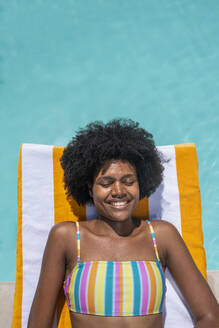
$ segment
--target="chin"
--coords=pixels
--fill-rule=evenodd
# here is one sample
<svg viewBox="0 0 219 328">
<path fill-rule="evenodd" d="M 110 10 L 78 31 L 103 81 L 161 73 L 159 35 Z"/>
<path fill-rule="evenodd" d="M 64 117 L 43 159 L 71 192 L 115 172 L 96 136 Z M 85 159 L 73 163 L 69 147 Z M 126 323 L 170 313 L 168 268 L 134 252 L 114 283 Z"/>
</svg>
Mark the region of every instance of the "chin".
<svg viewBox="0 0 219 328">
<path fill-rule="evenodd" d="M 107 219 L 115 222 L 124 222 L 130 219 L 131 219 L 132 216 L 130 215 L 121 215 L 115 216 L 109 215 L 111 216 L 105 216 Z"/>
</svg>

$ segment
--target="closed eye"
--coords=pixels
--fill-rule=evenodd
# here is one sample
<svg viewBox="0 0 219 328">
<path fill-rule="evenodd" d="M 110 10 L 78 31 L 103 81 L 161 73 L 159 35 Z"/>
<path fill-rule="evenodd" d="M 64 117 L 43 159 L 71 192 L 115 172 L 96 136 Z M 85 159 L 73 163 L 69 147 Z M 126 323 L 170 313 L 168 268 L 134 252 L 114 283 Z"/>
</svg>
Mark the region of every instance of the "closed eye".
<svg viewBox="0 0 219 328">
<path fill-rule="evenodd" d="M 128 186 L 134 185 L 133 184 L 137 181 L 135 180 L 124 180 L 123 183 L 124 184 Z"/>
<path fill-rule="evenodd" d="M 105 188 L 109 187 L 111 184 L 112 183 L 103 184 L 101 183 L 100 185 Z"/>
<path fill-rule="evenodd" d="M 124 182 L 125 185 L 130 186 L 134 184 L 134 181 L 130 182 Z"/>
<path fill-rule="evenodd" d="M 122 183 L 127 186 L 132 186 L 135 182 L 136 181 L 126 181 Z M 109 187 L 112 183 L 110 182 L 108 183 L 100 183 L 101 186 L 105 188 Z"/>
</svg>

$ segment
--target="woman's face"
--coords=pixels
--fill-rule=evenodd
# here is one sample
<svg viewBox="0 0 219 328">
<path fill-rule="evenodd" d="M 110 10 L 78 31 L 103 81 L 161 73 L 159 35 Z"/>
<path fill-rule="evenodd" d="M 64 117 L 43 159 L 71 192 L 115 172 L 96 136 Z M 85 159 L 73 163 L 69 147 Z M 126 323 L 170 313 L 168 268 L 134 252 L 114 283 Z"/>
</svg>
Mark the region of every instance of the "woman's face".
<svg viewBox="0 0 219 328">
<path fill-rule="evenodd" d="M 118 160 L 114 160 L 109 162 L 105 163 L 94 180 L 93 186 L 91 191 L 91 195 L 93 198 L 94 204 L 97 210 L 99 217 L 104 217 L 113 221 L 124 221 L 131 218 L 132 213 L 136 206 L 139 200 L 139 186 L 137 178 L 136 170 L 129 162 L 125 162 Z"/>
</svg>

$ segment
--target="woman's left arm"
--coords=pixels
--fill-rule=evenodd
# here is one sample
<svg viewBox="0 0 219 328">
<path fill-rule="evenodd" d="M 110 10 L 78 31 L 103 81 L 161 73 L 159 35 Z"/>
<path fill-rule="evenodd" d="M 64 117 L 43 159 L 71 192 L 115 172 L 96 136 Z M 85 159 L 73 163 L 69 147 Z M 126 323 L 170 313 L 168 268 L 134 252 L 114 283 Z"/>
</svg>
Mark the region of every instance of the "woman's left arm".
<svg viewBox="0 0 219 328">
<path fill-rule="evenodd" d="M 159 232 L 159 238 L 166 261 L 166 264 L 182 293 L 190 308 L 195 320 L 195 328 L 219 328 L 219 306 L 209 286 L 194 263 L 192 258 L 182 238 L 175 227 L 171 223 L 163 222 L 160 227 Z"/>
</svg>

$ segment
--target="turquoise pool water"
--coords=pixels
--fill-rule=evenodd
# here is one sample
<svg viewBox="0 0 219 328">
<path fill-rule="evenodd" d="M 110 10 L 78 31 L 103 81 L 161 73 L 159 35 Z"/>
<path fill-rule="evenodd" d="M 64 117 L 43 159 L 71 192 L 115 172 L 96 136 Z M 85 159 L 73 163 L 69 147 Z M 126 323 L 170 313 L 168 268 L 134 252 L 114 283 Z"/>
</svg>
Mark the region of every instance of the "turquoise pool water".
<svg viewBox="0 0 219 328">
<path fill-rule="evenodd" d="M 62 2 L 55 0 L 22 1 L 10 0 L 0 5 L 0 97 L 1 149 L 0 194 L 1 198 L 0 217 L 0 264 L 0 281 L 15 280 L 16 237 L 16 185 L 18 153 L 20 144 L 25 142 L 60 145 L 65 145 L 77 129 L 92 120 L 108 120 L 114 117 L 130 117 L 140 122 L 147 129 L 153 133 L 156 143 L 162 145 L 190 142 L 196 142 L 199 158 L 199 170 L 202 199 L 204 237 L 207 256 L 208 269 L 219 269 L 219 224 L 218 215 L 219 167 L 218 160 L 219 134 L 218 130 L 219 118 L 219 45 L 218 41 L 219 29 L 219 4 L 218 0 L 182 1 L 167 0 L 152 1 L 116 0 L 68 1 Z"/>
</svg>

